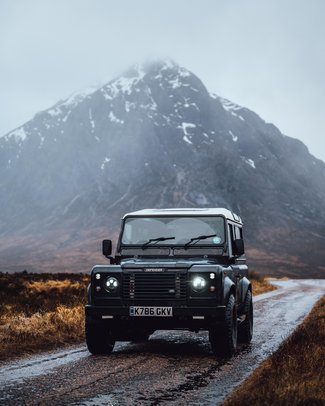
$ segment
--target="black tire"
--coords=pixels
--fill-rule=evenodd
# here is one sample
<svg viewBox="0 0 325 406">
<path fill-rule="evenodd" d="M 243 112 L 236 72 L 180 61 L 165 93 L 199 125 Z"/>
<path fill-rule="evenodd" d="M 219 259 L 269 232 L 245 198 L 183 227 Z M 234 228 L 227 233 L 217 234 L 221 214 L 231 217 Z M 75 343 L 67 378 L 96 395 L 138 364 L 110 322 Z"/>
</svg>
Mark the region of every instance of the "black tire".
<svg viewBox="0 0 325 406">
<path fill-rule="evenodd" d="M 238 339 L 241 343 L 245 343 L 247 344 L 251 342 L 253 334 L 253 308 L 252 295 L 251 291 L 247 291 L 247 292 L 244 303 L 243 315 L 245 315 L 245 320 L 241 323 L 239 324 L 238 329 Z"/>
<path fill-rule="evenodd" d="M 115 345 L 115 341 L 112 337 L 111 331 L 110 331 L 108 326 L 103 323 L 104 322 L 93 320 L 87 316 L 86 318 L 85 327 L 86 341 L 89 352 L 94 355 L 107 354 L 111 353 Z"/>
<path fill-rule="evenodd" d="M 140 343 L 147 342 L 149 339 L 149 335 L 142 334 L 144 335 L 137 335 L 133 337 L 132 338 L 132 342 L 135 343 Z"/>
<path fill-rule="evenodd" d="M 152 333 L 153 332 L 145 329 L 136 329 L 138 330 L 134 330 L 130 335 L 130 341 L 132 341 L 134 343 L 139 343 L 146 342 L 148 341 L 150 336 Z"/>
<path fill-rule="evenodd" d="M 224 356 L 231 357 L 235 353 L 237 346 L 237 315 L 235 298 L 233 294 L 231 294 L 228 301 L 225 312 L 225 320 L 223 325 L 214 327 L 209 330 L 209 338 L 211 345 L 213 353 L 220 356 Z"/>
</svg>

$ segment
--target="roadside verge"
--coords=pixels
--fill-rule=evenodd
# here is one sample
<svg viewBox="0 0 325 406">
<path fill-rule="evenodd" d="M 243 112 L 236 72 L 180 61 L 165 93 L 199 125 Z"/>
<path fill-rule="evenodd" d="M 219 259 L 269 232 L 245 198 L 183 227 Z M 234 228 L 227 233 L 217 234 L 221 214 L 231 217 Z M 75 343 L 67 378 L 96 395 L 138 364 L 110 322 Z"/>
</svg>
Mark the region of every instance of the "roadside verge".
<svg viewBox="0 0 325 406">
<path fill-rule="evenodd" d="M 310 313 L 289 338 L 280 345 L 279 349 L 275 352 L 258 367 L 249 378 L 244 381 L 225 401 L 221 406 L 266 405 L 323 405 L 325 401 L 324 389 L 325 385 L 325 294 L 316 304 Z"/>
</svg>

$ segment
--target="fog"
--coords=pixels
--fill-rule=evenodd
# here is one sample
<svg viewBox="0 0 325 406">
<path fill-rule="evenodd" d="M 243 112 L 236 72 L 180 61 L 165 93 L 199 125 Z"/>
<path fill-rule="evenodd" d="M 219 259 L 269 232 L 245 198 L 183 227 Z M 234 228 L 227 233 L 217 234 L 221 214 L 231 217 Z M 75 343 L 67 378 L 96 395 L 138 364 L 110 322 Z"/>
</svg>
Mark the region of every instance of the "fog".
<svg viewBox="0 0 325 406">
<path fill-rule="evenodd" d="M 325 3 L 320 0 L 308 2 L 288 0 L 275 0 L 271 2 L 256 0 L 229 1 L 225 0 L 177 1 L 166 0 L 162 2 L 145 0 L 132 1 L 86 0 L 30 0 L 26 2 L 15 0 L 0 0 L 0 107 L 1 111 L 0 136 L 30 119 L 39 111 L 47 108 L 76 91 L 107 82 L 134 63 L 152 56 L 169 57 L 192 71 L 201 78 L 209 90 L 253 110 L 266 120 L 275 124 L 285 134 L 302 140 L 316 157 L 325 160 L 324 130 L 325 122 L 325 82 L 323 78 L 325 69 L 325 30 L 324 19 Z"/>
</svg>

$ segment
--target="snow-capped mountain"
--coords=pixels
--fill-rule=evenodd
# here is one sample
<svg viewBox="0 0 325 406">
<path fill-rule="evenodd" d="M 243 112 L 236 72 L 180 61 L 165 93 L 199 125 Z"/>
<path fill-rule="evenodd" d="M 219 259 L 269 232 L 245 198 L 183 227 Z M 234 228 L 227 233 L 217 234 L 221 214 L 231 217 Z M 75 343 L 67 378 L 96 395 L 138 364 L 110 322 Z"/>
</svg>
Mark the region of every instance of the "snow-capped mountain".
<svg viewBox="0 0 325 406">
<path fill-rule="evenodd" d="M 292 274 L 308 267 L 313 275 L 320 275 L 325 257 L 323 246 L 325 238 L 325 164 L 312 156 L 300 141 L 283 135 L 274 125 L 266 123 L 253 112 L 209 92 L 204 85 L 193 73 L 169 60 L 164 60 L 136 66 L 104 86 L 59 102 L 48 110 L 40 112 L 29 122 L 0 138 L 0 237 L 1 269 L 73 269 L 87 270 L 95 259 L 99 259 L 100 240 L 116 233 L 121 215 L 127 211 L 148 207 L 184 207 L 199 206 L 210 207 L 225 206 L 241 214 L 246 223 L 247 245 L 256 268 L 267 269 L 274 265 L 285 273 Z"/>
</svg>

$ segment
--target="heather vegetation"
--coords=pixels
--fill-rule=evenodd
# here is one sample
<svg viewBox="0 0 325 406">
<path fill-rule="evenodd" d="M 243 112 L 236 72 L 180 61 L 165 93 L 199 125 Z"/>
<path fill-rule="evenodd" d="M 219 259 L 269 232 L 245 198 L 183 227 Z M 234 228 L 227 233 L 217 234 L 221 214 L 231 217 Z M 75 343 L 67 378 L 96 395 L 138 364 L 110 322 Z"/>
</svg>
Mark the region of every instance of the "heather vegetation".
<svg viewBox="0 0 325 406">
<path fill-rule="evenodd" d="M 0 360 L 31 353 L 44 349 L 49 349 L 84 341 L 84 305 L 86 301 L 86 289 L 89 282 L 89 275 L 81 274 L 34 274 L 24 273 L 6 274 L 0 273 Z M 258 294 L 275 288 L 263 278 L 255 274 L 251 278 L 253 285 L 253 293 Z"/>
<path fill-rule="evenodd" d="M 274 290 L 277 288 L 273 285 L 272 285 L 268 279 L 253 271 L 251 271 L 249 276 L 250 282 L 251 280 L 252 286 L 253 294 L 256 295 L 264 293 L 270 291 Z"/>
<path fill-rule="evenodd" d="M 86 288 L 89 282 L 89 276 L 80 274 L 31 274 L 18 273 L 14 274 L 0 274 L 0 359 L 31 353 L 44 349 L 49 349 L 72 343 L 83 341 L 83 333 L 84 313 L 83 308 L 86 298 Z"/>
<path fill-rule="evenodd" d="M 310 314 L 287 340 L 283 342 L 279 349 L 258 367 L 255 371 L 223 404 L 223 406 L 264 405 L 284 405 L 324 405 L 325 401 L 324 389 L 325 385 L 325 351 L 324 347 L 325 337 L 325 295 L 317 303 Z"/>
</svg>

